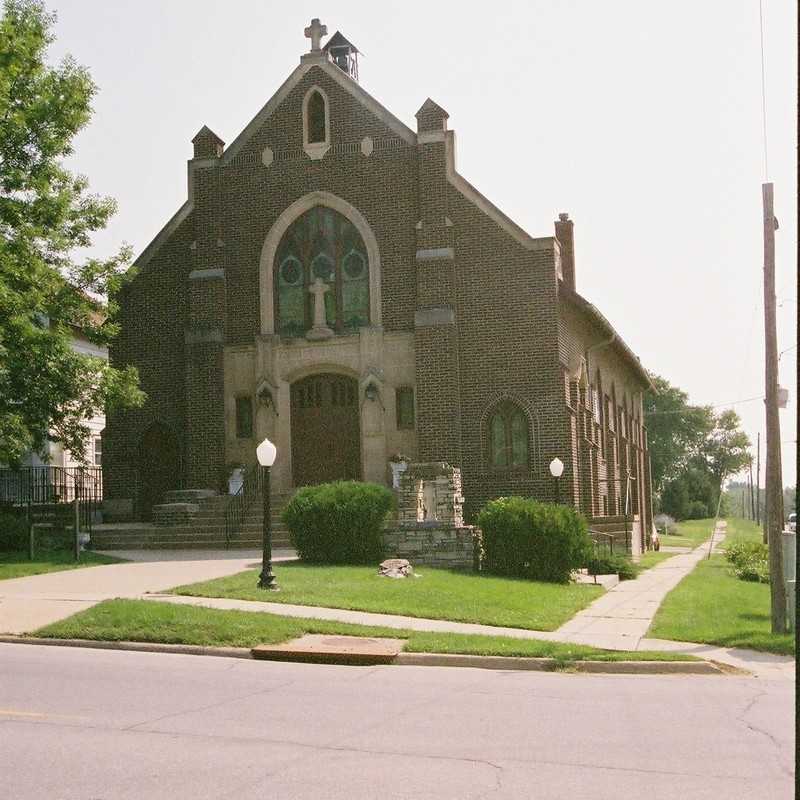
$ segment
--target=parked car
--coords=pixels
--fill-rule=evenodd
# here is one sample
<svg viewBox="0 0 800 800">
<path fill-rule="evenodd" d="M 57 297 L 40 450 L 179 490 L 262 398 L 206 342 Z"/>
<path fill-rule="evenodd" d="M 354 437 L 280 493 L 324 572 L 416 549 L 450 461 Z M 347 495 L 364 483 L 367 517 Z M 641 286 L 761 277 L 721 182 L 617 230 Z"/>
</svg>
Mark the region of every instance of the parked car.
<svg viewBox="0 0 800 800">
<path fill-rule="evenodd" d="M 792 532 L 796 532 L 796 512 L 789 513 L 788 522 L 788 530 Z"/>
</svg>

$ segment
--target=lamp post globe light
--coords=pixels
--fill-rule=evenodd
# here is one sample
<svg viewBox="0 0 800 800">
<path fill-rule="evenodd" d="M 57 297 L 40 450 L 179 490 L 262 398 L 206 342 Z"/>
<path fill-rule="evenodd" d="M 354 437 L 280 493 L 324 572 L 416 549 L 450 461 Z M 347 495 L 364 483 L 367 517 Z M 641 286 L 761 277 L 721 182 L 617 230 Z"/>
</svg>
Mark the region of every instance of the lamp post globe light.
<svg viewBox="0 0 800 800">
<path fill-rule="evenodd" d="M 557 457 L 551 461 L 549 466 L 550 472 L 554 479 L 555 483 L 555 500 L 556 504 L 560 504 L 560 489 L 559 480 L 564 470 L 564 463 Z"/>
<path fill-rule="evenodd" d="M 270 440 L 265 438 L 256 448 L 256 455 L 261 471 L 263 522 L 262 540 L 263 544 L 262 557 L 262 568 L 258 584 L 259 588 L 270 590 L 278 590 L 272 570 L 271 512 L 270 503 L 270 469 L 276 460 L 277 450 L 275 446 Z"/>
</svg>

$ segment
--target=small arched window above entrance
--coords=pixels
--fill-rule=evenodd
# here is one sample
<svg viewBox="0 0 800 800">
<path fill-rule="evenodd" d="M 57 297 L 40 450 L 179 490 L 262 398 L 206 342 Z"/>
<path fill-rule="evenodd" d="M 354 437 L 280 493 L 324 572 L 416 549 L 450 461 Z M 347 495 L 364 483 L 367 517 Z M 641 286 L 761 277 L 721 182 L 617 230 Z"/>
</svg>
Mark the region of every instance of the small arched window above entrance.
<svg viewBox="0 0 800 800">
<path fill-rule="evenodd" d="M 318 278 L 328 287 L 324 294 L 325 323 L 338 334 L 354 332 L 370 323 L 369 262 L 365 245 L 357 229 L 346 217 L 327 207 L 317 205 L 295 220 L 283 236 L 276 252 L 274 271 L 276 332 L 285 337 L 301 337 L 312 327 L 316 297 L 308 290 Z"/>
<path fill-rule="evenodd" d="M 307 109 L 307 118 L 308 144 L 324 143 L 326 140 L 326 106 L 325 101 L 320 92 L 315 90 L 309 97 Z"/>
<path fill-rule="evenodd" d="M 308 157 L 314 160 L 322 159 L 330 147 L 330 108 L 328 98 L 325 92 L 319 86 L 313 86 L 305 94 L 302 105 L 303 127 L 303 148 Z"/>
<path fill-rule="evenodd" d="M 527 416 L 521 407 L 511 401 L 504 401 L 493 410 L 488 419 L 488 446 L 490 467 L 497 469 L 517 469 L 529 467 L 529 452 L 530 430 Z"/>
</svg>

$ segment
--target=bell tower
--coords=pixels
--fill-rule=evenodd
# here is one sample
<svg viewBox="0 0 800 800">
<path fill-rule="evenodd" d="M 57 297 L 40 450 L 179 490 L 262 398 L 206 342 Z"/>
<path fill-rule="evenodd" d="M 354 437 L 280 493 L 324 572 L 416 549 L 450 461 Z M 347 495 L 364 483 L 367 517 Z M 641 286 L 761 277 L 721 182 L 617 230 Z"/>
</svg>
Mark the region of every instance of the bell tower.
<svg viewBox="0 0 800 800">
<path fill-rule="evenodd" d="M 358 82 L 358 60 L 359 50 L 338 31 L 337 31 L 325 45 L 322 49 L 329 57 L 333 63 L 352 79 Z"/>
</svg>

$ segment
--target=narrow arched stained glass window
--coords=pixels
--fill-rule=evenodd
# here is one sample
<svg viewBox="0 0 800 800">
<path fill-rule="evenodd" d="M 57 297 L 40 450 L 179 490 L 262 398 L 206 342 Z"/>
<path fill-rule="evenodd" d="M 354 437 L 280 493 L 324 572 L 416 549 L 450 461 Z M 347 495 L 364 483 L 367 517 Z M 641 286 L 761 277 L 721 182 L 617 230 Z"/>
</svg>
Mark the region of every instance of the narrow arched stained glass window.
<svg viewBox="0 0 800 800">
<path fill-rule="evenodd" d="M 308 99 L 307 108 L 307 131 L 309 144 L 318 143 L 324 143 L 326 140 L 326 111 L 325 100 L 319 91 L 314 91 Z"/>
<path fill-rule="evenodd" d="M 488 423 L 489 445 L 489 458 L 491 466 L 497 468 L 521 468 L 529 466 L 529 425 L 526 415 L 518 406 L 511 402 L 504 402 L 490 415 Z"/>
<path fill-rule="evenodd" d="M 297 218 L 285 233 L 277 249 L 274 266 L 275 306 L 276 330 L 282 336 L 295 337 L 304 335 L 312 326 L 314 298 L 308 290 L 317 278 L 328 284 L 329 289 L 324 296 L 326 324 L 337 333 L 355 332 L 361 327 L 369 324 L 369 262 L 365 245 L 357 229 L 346 217 L 327 207 L 316 206 Z"/>
</svg>

